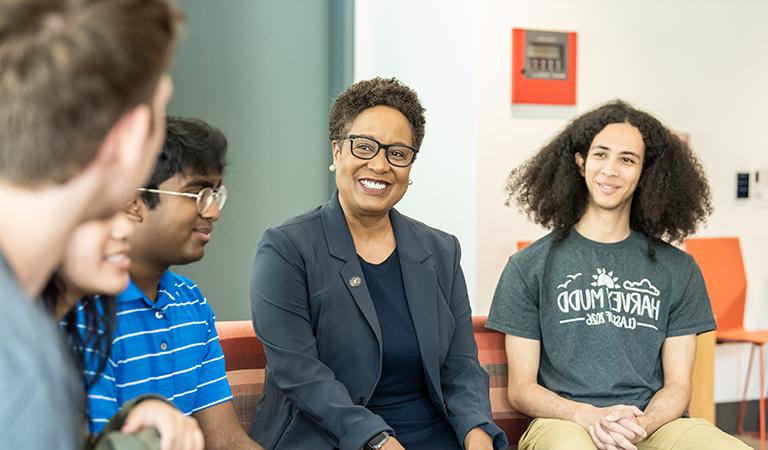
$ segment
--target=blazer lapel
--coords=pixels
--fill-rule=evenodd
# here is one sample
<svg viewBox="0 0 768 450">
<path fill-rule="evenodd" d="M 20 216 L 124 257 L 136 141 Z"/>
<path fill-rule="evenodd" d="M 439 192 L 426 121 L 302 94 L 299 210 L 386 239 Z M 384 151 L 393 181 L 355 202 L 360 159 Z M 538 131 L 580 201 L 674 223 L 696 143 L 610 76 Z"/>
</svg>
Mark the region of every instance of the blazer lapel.
<svg viewBox="0 0 768 450">
<path fill-rule="evenodd" d="M 407 301 L 415 329 L 421 356 L 432 391 L 441 398 L 439 352 L 438 319 L 438 291 L 437 278 L 433 268 L 428 266 L 425 262 L 431 256 L 431 252 L 417 237 L 411 225 L 406 218 L 392 208 L 390 215 L 397 241 L 397 245 Z"/>
<path fill-rule="evenodd" d="M 338 200 L 338 193 L 335 193 L 331 199 L 321 207 L 321 220 L 330 254 L 334 257 L 345 262 L 340 273 L 342 281 L 376 336 L 381 354 L 382 339 L 380 326 L 370 294 L 364 282 L 363 274 L 349 229 L 341 207 Z"/>
</svg>

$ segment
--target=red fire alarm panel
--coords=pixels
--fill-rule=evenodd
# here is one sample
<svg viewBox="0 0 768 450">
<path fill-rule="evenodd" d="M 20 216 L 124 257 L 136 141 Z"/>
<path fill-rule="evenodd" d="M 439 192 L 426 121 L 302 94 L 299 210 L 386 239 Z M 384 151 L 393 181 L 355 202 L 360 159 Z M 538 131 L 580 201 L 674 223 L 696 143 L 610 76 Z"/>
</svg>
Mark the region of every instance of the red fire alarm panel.
<svg viewBox="0 0 768 450">
<path fill-rule="evenodd" d="M 512 104 L 547 104 L 576 105 L 576 33 L 518 29 L 514 28 L 512 32 Z"/>
</svg>

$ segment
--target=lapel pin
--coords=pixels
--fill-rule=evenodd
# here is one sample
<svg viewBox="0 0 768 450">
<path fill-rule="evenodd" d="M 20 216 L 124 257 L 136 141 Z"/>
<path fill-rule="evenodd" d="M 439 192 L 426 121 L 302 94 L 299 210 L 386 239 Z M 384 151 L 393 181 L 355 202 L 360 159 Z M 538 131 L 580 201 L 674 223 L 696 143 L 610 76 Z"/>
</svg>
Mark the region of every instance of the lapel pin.
<svg viewBox="0 0 768 450">
<path fill-rule="evenodd" d="M 359 287 L 362 283 L 362 281 L 361 277 L 357 276 L 352 276 L 349 281 L 349 285 L 352 287 Z"/>
</svg>

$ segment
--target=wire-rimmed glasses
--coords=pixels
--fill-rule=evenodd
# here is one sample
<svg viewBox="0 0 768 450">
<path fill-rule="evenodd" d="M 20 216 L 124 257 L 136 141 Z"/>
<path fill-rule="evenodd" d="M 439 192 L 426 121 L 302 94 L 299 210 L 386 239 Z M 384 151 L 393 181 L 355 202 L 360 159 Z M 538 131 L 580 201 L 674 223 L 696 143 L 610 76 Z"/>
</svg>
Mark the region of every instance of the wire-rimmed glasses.
<svg viewBox="0 0 768 450">
<path fill-rule="evenodd" d="M 137 188 L 138 191 L 151 193 L 171 195 L 187 197 L 196 199 L 196 205 L 199 214 L 204 214 L 210 207 L 214 201 L 217 203 L 219 210 L 222 210 L 225 204 L 227 197 L 227 191 L 226 186 L 222 185 L 215 190 L 209 186 L 202 189 L 197 193 L 190 193 L 164 190 L 147 188 Z"/>
</svg>

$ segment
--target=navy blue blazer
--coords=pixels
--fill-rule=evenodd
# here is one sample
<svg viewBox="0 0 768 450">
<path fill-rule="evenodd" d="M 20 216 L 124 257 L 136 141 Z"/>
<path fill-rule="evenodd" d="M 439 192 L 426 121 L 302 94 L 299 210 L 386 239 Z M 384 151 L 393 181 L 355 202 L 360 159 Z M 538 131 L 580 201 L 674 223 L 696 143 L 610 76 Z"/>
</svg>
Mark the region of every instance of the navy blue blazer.
<svg viewBox="0 0 768 450">
<path fill-rule="evenodd" d="M 320 207 L 266 231 L 257 250 L 251 280 L 251 302 L 254 327 L 264 346 L 268 361 L 263 399 L 257 404 L 249 435 L 267 449 L 326 449 L 359 450 L 371 437 L 384 430 L 393 431 L 389 425 L 365 407 L 373 393 L 381 373 L 382 343 L 380 326 L 338 197 L 334 196 Z M 460 247 L 455 237 L 402 215 L 392 208 L 390 216 L 396 239 L 407 300 L 414 324 L 431 400 L 447 419 L 462 444 L 466 433 L 479 425 L 493 437 L 495 449 L 507 448 L 507 438 L 491 419 L 488 375 L 479 365 L 465 280 L 460 265 Z"/>
</svg>

